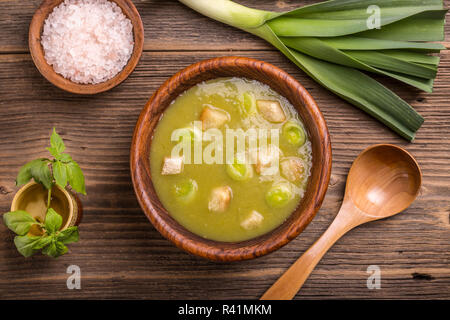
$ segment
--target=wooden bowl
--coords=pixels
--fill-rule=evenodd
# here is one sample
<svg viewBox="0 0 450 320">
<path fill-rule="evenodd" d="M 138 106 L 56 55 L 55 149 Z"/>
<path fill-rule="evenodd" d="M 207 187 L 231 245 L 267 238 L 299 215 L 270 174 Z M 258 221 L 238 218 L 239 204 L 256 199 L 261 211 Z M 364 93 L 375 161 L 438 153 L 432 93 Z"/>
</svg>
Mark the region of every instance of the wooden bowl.
<svg viewBox="0 0 450 320">
<path fill-rule="evenodd" d="M 57 212 L 63 217 L 63 222 L 60 230 L 64 230 L 71 226 L 78 226 L 81 221 L 83 213 L 83 209 L 82 204 L 78 196 L 70 191 L 55 184 L 52 189 L 52 201 L 57 201 L 63 209 Z M 41 185 L 33 181 L 31 181 L 20 188 L 14 197 L 11 206 L 11 211 L 23 210 L 27 211 L 27 203 L 26 199 L 31 197 L 33 201 L 37 198 L 47 199 L 47 190 Z M 40 212 L 29 212 L 34 218 L 40 221 L 44 221 L 46 212 L 47 210 L 44 202 L 40 208 Z M 40 233 L 36 233 L 40 228 L 31 228 L 35 235 L 40 235 Z M 36 207 L 35 210 L 39 211 Z"/>
<path fill-rule="evenodd" d="M 41 41 L 41 36 L 45 20 L 55 7 L 61 4 L 65 0 L 44 0 L 33 16 L 29 30 L 29 47 L 32 58 L 36 66 L 40 72 L 45 78 L 56 86 L 66 91 L 78 94 L 94 94 L 106 91 L 116 86 L 126 79 L 132 72 L 138 63 L 143 50 L 144 38 L 144 31 L 142 21 L 140 15 L 131 0 L 108 0 L 116 3 L 122 10 L 123 13 L 129 18 L 133 25 L 134 41 L 134 45 L 133 52 L 126 66 L 114 77 L 104 82 L 96 84 L 79 84 L 72 81 L 55 72 L 52 66 L 47 63 Z"/>
<path fill-rule="evenodd" d="M 131 149 L 131 173 L 135 192 L 142 208 L 148 218 L 160 233 L 179 247 L 193 254 L 213 260 L 230 261 L 249 259 L 267 254 L 283 246 L 300 234 L 313 218 L 321 205 L 327 189 L 331 172 L 331 145 L 328 130 L 324 119 L 316 103 L 306 90 L 292 77 L 282 70 L 266 62 L 240 57 L 224 57 L 202 61 L 192 65 L 180 71 L 164 83 L 152 96 L 141 113 L 135 129 Z M 297 110 L 306 128 L 312 144 L 313 163 L 310 177 L 305 194 L 298 207 L 284 223 L 274 230 L 266 234 L 250 240 L 235 243 L 221 242 L 205 239 L 187 230 L 171 217 L 158 198 L 152 182 L 149 160 L 153 131 L 164 111 L 176 97 L 191 87 L 203 81 L 221 77 L 240 77 L 257 80 L 268 85 L 274 90 L 288 99 Z"/>
</svg>

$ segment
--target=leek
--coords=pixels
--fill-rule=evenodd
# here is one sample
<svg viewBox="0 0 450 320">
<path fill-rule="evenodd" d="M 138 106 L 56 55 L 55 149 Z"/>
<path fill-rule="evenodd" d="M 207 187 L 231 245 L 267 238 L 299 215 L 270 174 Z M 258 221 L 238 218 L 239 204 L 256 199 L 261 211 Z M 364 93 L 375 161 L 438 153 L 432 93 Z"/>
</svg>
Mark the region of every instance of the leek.
<svg viewBox="0 0 450 320">
<path fill-rule="evenodd" d="M 194 199 L 196 195 L 198 190 L 198 186 L 196 181 L 192 179 L 188 179 L 182 181 L 177 184 L 174 185 L 174 190 L 175 198 L 179 201 L 185 203 L 191 202 Z"/>
<path fill-rule="evenodd" d="M 251 92 L 245 92 L 243 95 L 243 108 L 244 114 L 249 115 L 251 115 L 256 114 L 257 110 L 256 105 L 256 99 L 253 93 Z"/>
<path fill-rule="evenodd" d="M 265 197 L 266 202 L 270 207 L 275 208 L 280 208 L 286 206 L 293 197 L 292 191 L 289 185 L 287 184 L 279 184 L 281 185 L 277 185 L 273 186 L 266 192 Z"/>
<path fill-rule="evenodd" d="M 306 135 L 302 127 L 298 122 L 292 120 L 285 123 L 282 128 L 282 137 L 290 144 L 294 146 L 301 147 L 306 141 Z"/>
<path fill-rule="evenodd" d="M 253 177 L 253 169 L 251 165 L 246 163 L 240 163 L 236 160 L 231 164 L 227 164 L 226 167 L 226 171 L 229 177 L 237 181 L 244 181 L 249 179 Z"/>
<path fill-rule="evenodd" d="M 442 0 L 332 0 L 306 6 L 288 12 L 274 12 L 249 8 L 229 0 L 178 0 L 182 3 L 211 18 L 251 33 L 264 39 L 273 45 L 316 81 L 331 91 L 374 117 L 411 142 L 424 120 L 411 106 L 390 90 L 366 74 L 366 72 L 388 76 L 430 93 L 436 76 L 439 58 L 427 54 L 445 49 L 441 44 L 424 42 L 443 40 L 445 17 Z M 371 29 L 368 20 L 371 15 L 367 9 L 372 5 L 376 5 L 380 10 L 380 29 Z"/>
</svg>

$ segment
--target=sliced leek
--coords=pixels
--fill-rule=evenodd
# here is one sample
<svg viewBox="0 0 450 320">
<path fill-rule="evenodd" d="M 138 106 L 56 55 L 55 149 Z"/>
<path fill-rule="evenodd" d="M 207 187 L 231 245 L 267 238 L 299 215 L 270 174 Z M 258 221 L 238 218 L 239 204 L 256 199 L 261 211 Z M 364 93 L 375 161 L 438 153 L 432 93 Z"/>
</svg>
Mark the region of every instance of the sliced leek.
<svg viewBox="0 0 450 320">
<path fill-rule="evenodd" d="M 197 193 L 198 189 L 198 186 L 196 181 L 192 179 L 186 179 L 174 185 L 174 193 L 176 200 L 185 203 L 191 202 L 195 197 Z"/>
<path fill-rule="evenodd" d="M 282 137 L 285 141 L 294 146 L 300 147 L 301 146 L 306 142 L 306 135 L 303 128 L 302 127 L 298 122 L 290 120 L 283 125 L 282 130 Z"/>
<path fill-rule="evenodd" d="M 229 177 L 237 181 L 242 181 L 250 179 L 253 175 L 253 169 L 251 165 L 246 163 L 239 163 L 235 160 L 233 164 L 227 164 L 226 167 L 226 171 Z"/>
<path fill-rule="evenodd" d="M 286 206 L 292 198 L 293 196 L 292 191 L 289 185 L 287 184 L 278 184 L 280 185 L 275 185 L 270 188 L 266 193 L 265 198 L 266 202 L 270 207 L 275 208 L 280 208 Z"/>
</svg>

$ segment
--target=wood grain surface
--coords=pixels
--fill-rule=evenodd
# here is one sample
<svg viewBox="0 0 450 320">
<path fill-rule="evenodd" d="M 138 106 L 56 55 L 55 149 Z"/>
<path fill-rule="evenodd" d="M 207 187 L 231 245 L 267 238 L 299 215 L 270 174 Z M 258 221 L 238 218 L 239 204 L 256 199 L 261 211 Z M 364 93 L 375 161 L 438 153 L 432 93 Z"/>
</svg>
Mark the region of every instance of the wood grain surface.
<svg viewBox="0 0 450 320">
<path fill-rule="evenodd" d="M 27 48 L 28 26 L 41 1 L 1 0 L 0 8 L 0 212 L 7 212 L 15 191 L 14 180 L 20 166 L 29 160 L 44 155 L 52 127 L 56 127 L 66 142 L 68 151 L 79 163 L 86 175 L 88 196 L 82 197 L 84 214 L 80 230 L 81 242 L 69 246 L 70 253 L 56 260 L 38 255 L 26 260 L 18 254 L 13 243 L 13 234 L 0 222 L 0 299 L 32 298 L 80 299 L 99 298 L 171 299 L 257 299 L 325 230 L 339 209 L 344 192 L 345 179 L 353 159 L 366 147 L 375 143 L 391 143 L 403 146 L 417 158 L 423 173 L 423 184 L 419 197 L 410 208 L 395 217 L 370 223 L 349 232 L 326 254 L 296 297 L 300 299 L 325 298 L 396 298 L 437 299 L 450 298 L 450 102 L 450 51 L 443 51 L 434 93 L 425 94 L 393 80 L 376 77 L 413 105 L 424 116 L 425 121 L 414 143 L 408 143 L 362 112 L 322 88 L 266 43 L 250 35 L 201 16 L 175 1 L 142 0 L 134 2 L 143 20 L 146 38 L 142 58 L 134 73 L 118 87 L 94 96 L 81 96 L 61 91 L 43 78 L 33 64 Z M 138 205 L 131 183 L 129 164 L 129 153 L 133 131 L 140 112 L 151 94 L 169 77 L 179 70 L 199 60 L 225 55 L 237 55 L 264 60 L 285 70 L 297 79 L 313 96 L 324 114 L 330 131 L 333 153 L 332 177 L 322 208 L 304 232 L 282 249 L 258 259 L 235 263 L 215 263 L 186 254 L 161 236 L 148 221 Z M 282 10 L 316 1 L 251 0 L 241 3 L 260 8 L 277 7 Z M 81 290 L 68 290 L 66 285 L 68 265 L 79 265 L 82 275 Z M 381 290 L 367 290 L 367 268 L 377 264 L 381 270 Z M 446 26 L 447 42 L 450 29 Z"/>
</svg>

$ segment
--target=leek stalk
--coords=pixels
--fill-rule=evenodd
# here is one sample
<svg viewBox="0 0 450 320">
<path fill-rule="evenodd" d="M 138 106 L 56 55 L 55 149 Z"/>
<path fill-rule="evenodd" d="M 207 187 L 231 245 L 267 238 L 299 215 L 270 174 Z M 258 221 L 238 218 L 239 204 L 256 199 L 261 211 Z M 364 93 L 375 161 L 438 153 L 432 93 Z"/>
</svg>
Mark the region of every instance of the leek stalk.
<svg viewBox="0 0 450 320">
<path fill-rule="evenodd" d="M 229 0 L 179 0 L 179 1 L 206 16 L 251 33 L 266 40 L 278 49 L 301 69 L 319 83 L 334 93 L 378 119 L 407 140 L 412 141 L 424 120 L 411 106 L 390 90 L 366 74 L 366 72 L 380 74 L 391 77 L 427 92 L 431 92 L 436 75 L 439 58 L 427 54 L 445 49 L 441 44 L 424 42 L 444 40 L 445 11 L 441 0 L 332 0 L 306 6 L 288 12 L 274 12 L 249 8 Z M 372 29 L 367 22 L 371 14 L 368 8 L 375 4 L 380 10 L 379 15 L 380 29 Z"/>
</svg>

